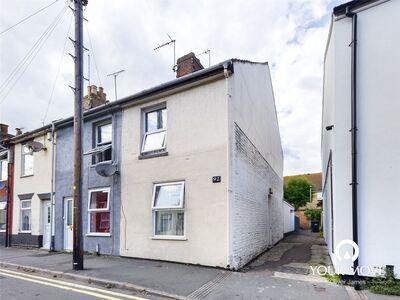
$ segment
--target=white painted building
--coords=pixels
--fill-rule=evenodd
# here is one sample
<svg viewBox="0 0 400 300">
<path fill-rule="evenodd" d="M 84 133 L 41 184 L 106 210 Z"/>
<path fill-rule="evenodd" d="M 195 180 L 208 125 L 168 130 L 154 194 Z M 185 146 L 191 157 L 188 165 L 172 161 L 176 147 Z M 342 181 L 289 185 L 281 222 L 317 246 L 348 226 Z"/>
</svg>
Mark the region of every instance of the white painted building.
<svg viewBox="0 0 400 300">
<path fill-rule="evenodd" d="M 400 178 L 399 168 L 400 164 L 400 123 L 399 119 L 400 107 L 400 1 L 363 1 L 359 0 L 344 4 L 334 9 L 325 57 L 322 133 L 322 151 L 324 218 L 324 234 L 334 266 L 342 274 L 352 274 L 355 267 L 359 267 L 361 275 L 370 276 L 374 275 L 369 267 L 394 266 L 394 270 L 400 277 L 400 238 L 398 233 L 400 204 L 397 188 Z M 359 246 L 359 258 L 354 262 L 350 259 L 343 259 L 344 252 L 353 253 L 350 245 L 336 249 L 342 240 L 354 240 Z"/>
<path fill-rule="evenodd" d="M 268 64 L 236 60 L 229 61 L 186 75 L 167 83 L 119 101 L 123 111 L 121 146 L 122 155 L 121 166 L 121 202 L 120 255 L 127 256 L 231 268 L 238 269 L 262 252 L 276 243 L 283 237 L 283 180 L 283 156 L 270 74 Z M 182 70 L 178 59 L 178 75 Z M 189 55 L 188 60 L 197 60 Z"/>
</svg>

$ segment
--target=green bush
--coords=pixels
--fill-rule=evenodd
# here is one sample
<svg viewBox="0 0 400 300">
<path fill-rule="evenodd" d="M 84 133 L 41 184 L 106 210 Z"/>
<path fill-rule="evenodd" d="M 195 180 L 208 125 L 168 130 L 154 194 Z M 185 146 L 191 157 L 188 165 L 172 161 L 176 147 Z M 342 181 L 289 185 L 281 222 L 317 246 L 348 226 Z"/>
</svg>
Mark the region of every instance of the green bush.
<svg viewBox="0 0 400 300">
<path fill-rule="evenodd" d="M 320 209 L 315 209 L 307 208 L 304 212 L 304 214 L 308 220 L 313 221 L 320 221 L 321 217 L 322 210 Z"/>
</svg>

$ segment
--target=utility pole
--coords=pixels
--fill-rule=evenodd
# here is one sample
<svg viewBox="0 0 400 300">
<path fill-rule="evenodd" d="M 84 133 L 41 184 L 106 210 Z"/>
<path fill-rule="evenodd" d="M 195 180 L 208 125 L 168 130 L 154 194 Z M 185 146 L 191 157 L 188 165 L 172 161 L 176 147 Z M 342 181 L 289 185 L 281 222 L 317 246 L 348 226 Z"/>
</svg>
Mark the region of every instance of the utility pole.
<svg viewBox="0 0 400 300">
<path fill-rule="evenodd" d="M 117 76 L 121 73 L 125 71 L 126 70 L 122 70 L 106 75 L 109 76 L 113 76 L 114 78 L 114 88 L 115 96 L 115 100 L 117 100 Z"/>
<path fill-rule="evenodd" d="M 82 216 L 81 212 L 82 202 L 81 203 L 82 195 L 82 138 L 83 116 L 82 106 L 83 96 L 83 5 L 87 5 L 87 0 L 74 0 L 75 26 L 75 39 L 74 43 L 75 49 L 75 55 L 74 60 L 75 64 L 74 113 L 74 169 L 73 192 L 73 270 L 83 270 L 83 251 L 82 228 Z"/>
</svg>

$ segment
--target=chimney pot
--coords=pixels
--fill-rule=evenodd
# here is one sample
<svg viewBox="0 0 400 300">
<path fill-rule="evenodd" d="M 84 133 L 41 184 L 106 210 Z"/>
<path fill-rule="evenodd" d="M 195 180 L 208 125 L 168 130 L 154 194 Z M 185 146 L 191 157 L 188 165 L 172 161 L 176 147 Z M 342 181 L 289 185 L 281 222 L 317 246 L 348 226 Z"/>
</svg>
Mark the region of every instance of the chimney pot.
<svg viewBox="0 0 400 300">
<path fill-rule="evenodd" d="M 176 77 L 178 78 L 191 73 L 195 72 L 204 68 L 201 63 L 199 59 L 197 58 L 193 52 L 191 52 L 177 59 L 177 72 Z"/>
<path fill-rule="evenodd" d="M 97 94 L 97 86 L 96 85 L 92 85 L 91 88 L 91 94 Z"/>
<path fill-rule="evenodd" d="M 87 87 L 88 94 L 83 98 L 83 107 L 84 111 L 86 111 L 90 109 L 107 103 L 106 98 L 106 94 L 102 91 L 104 91 L 103 87 L 99 87 L 98 90 L 96 85 L 92 85 Z"/>
<path fill-rule="evenodd" d="M 15 128 L 16 132 L 16 136 L 21 135 L 22 135 L 23 131 L 22 133 L 22 128 Z"/>
</svg>

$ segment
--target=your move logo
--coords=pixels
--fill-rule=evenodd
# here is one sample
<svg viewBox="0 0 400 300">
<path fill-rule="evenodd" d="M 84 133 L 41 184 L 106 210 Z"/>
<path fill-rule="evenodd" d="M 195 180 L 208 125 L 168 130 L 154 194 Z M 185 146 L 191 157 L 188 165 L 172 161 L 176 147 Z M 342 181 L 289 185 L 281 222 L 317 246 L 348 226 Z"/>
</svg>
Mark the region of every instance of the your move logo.
<svg viewBox="0 0 400 300">
<path fill-rule="evenodd" d="M 335 249 L 334 254 L 338 262 L 342 262 L 346 264 L 342 265 L 339 264 L 334 267 L 321 265 L 317 266 L 310 266 L 313 275 L 319 275 L 323 276 L 327 274 L 333 275 L 334 274 L 349 274 L 356 275 L 354 274 L 373 275 L 382 275 L 383 268 L 379 267 L 367 266 L 357 266 L 355 269 L 345 265 L 353 265 L 352 263 L 359 257 L 360 251 L 359 247 L 354 241 L 350 240 L 342 240 L 336 245 Z"/>
<path fill-rule="evenodd" d="M 342 240 L 336 245 L 335 250 L 335 255 L 339 262 L 340 261 L 345 260 L 350 260 L 350 258 L 353 262 L 358 258 L 359 254 L 359 248 L 357 244 L 354 241 L 350 240 Z M 352 253 L 350 254 L 348 250 L 345 250 L 344 254 L 342 248 L 347 245 L 348 245 L 352 247 L 353 249 Z"/>
</svg>

